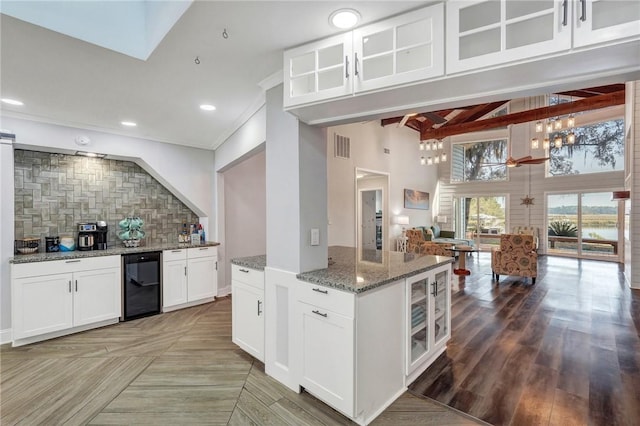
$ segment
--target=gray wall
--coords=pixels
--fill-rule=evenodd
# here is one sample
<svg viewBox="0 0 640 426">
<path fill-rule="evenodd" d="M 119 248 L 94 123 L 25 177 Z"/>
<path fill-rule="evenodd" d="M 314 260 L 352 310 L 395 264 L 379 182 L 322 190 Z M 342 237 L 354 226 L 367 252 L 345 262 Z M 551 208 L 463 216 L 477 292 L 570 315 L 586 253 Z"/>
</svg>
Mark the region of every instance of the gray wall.
<svg viewBox="0 0 640 426">
<path fill-rule="evenodd" d="M 26 237 L 41 237 L 41 252 L 45 236 L 77 236 L 76 227 L 77 222 L 107 221 L 109 228 L 108 242 L 110 247 L 121 244 L 116 234 L 118 222 L 125 217 L 133 215 L 141 217 L 145 222 L 146 237 L 143 241 L 143 245 L 177 242 L 177 234 L 182 230 L 182 223 L 198 223 L 198 216 L 174 196 L 154 178 L 133 162 L 93 158 L 33 151 L 15 150 L 14 157 L 15 193 L 15 239 Z"/>
</svg>

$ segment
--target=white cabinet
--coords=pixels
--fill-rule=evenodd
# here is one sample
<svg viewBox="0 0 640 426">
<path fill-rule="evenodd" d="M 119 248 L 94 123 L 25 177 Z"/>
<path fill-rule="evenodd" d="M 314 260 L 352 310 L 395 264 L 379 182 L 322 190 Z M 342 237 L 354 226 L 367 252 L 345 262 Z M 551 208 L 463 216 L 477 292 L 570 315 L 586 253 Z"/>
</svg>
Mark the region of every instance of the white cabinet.
<svg viewBox="0 0 640 426">
<path fill-rule="evenodd" d="M 637 0 L 620 0 L 616 1 L 594 0 L 578 0 L 575 4 L 574 21 L 574 46 L 578 47 L 591 45 L 640 35 L 640 5 Z"/>
<path fill-rule="evenodd" d="M 356 94 L 367 91 L 387 88 L 392 86 L 414 82 L 444 74 L 444 8 L 442 4 L 436 4 L 345 33 L 285 51 L 284 56 L 284 107 L 287 108 Z"/>
<path fill-rule="evenodd" d="M 408 278 L 406 282 L 406 307 L 407 340 L 406 361 L 406 373 L 409 382 L 413 381 L 430 363 L 446 349 L 445 345 L 450 337 L 450 266 L 446 265 L 424 273 Z"/>
<path fill-rule="evenodd" d="M 455 0 L 447 2 L 447 74 L 490 66 L 529 58 L 571 49 L 571 28 L 570 20 L 571 6 L 569 1 L 551 0 L 530 1 L 492 0 L 470 1 Z"/>
<path fill-rule="evenodd" d="M 232 341 L 248 353 L 259 360 L 264 362 L 265 347 L 264 338 L 265 334 L 264 311 L 264 272 L 232 264 Z"/>
<path fill-rule="evenodd" d="M 186 249 L 168 250 L 163 252 L 163 308 L 183 304 L 187 302 L 187 261 L 186 257 L 187 253 Z"/>
<path fill-rule="evenodd" d="M 300 384 L 308 391 L 347 416 L 354 417 L 355 377 L 354 305 L 356 297 L 352 294 L 326 287 L 301 282 L 298 287 L 296 310 L 296 320 L 299 326 L 300 364 Z"/>
<path fill-rule="evenodd" d="M 354 57 L 354 92 L 358 92 L 389 87 L 444 75 L 444 7 L 441 3 L 360 28 L 353 31 Z"/>
<path fill-rule="evenodd" d="M 284 54 L 284 107 L 323 100 L 351 94 L 352 90 L 352 63 L 350 59 L 352 55 L 352 37 L 350 32 L 288 50 Z"/>
<path fill-rule="evenodd" d="M 610 1 L 602 0 L 550 0 L 528 1 L 506 0 L 486 0 L 472 1 L 455 0 L 447 2 L 447 74 L 487 67 L 556 53 L 626 38 L 637 38 L 640 33 L 640 7 L 637 0 Z"/>
<path fill-rule="evenodd" d="M 164 250 L 163 255 L 163 310 L 168 311 L 182 307 L 190 306 L 212 300 L 217 294 L 217 248 L 210 246 L 175 250 Z"/>
<path fill-rule="evenodd" d="M 88 328 L 95 324 L 101 325 L 118 321 L 121 314 L 121 279 L 120 256 L 101 257 L 21 264 L 12 264 L 12 326 L 14 345 L 19 345 L 49 338 Z"/>
</svg>

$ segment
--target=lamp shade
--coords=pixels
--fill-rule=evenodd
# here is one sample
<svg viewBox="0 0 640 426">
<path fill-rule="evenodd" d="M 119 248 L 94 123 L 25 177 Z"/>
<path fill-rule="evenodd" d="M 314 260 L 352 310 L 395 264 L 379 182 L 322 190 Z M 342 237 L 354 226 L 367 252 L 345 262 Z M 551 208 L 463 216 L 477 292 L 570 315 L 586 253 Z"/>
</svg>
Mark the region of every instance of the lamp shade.
<svg viewBox="0 0 640 426">
<path fill-rule="evenodd" d="M 395 215 L 394 217 L 393 215 L 392 223 L 398 225 L 408 225 L 409 223 L 409 217 L 406 215 Z"/>
</svg>

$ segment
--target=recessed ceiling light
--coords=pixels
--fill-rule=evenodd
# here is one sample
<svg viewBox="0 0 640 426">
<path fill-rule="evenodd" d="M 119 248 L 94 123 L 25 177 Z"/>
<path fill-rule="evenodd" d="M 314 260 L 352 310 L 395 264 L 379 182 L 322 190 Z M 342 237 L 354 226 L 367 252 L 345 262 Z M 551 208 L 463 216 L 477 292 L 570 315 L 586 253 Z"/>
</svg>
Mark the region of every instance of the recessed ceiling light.
<svg viewBox="0 0 640 426">
<path fill-rule="evenodd" d="M 75 155 L 88 157 L 95 158 L 105 158 L 107 154 L 96 153 L 92 152 L 80 151 L 76 151 L 76 153 Z"/>
<path fill-rule="evenodd" d="M 216 107 L 214 105 L 208 104 L 202 104 L 201 106 L 200 104 L 200 109 L 204 110 L 205 111 L 212 111 L 216 110 Z"/>
<path fill-rule="evenodd" d="M 359 12 L 353 9 L 340 9 L 335 11 L 331 14 L 329 18 L 329 22 L 334 26 L 341 29 L 348 29 L 353 27 L 357 25 L 360 19 L 360 15 Z"/>
<path fill-rule="evenodd" d="M 137 125 L 137 123 L 129 121 L 122 121 L 121 124 L 125 126 L 132 127 L 138 126 Z"/>
<path fill-rule="evenodd" d="M 18 100 L 16 100 L 8 98 L 2 98 L 0 100 L 4 103 L 17 106 L 21 106 L 25 104 L 24 103 Z"/>
</svg>

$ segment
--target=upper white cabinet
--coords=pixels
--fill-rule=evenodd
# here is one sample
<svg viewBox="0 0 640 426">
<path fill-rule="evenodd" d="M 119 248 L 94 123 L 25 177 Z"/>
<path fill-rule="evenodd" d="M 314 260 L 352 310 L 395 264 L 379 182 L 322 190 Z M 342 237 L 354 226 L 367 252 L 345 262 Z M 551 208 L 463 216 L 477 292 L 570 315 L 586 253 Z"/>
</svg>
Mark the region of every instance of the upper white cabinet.
<svg viewBox="0 0 640 426">
<path fill-rule="evenodd" d="M 448 74 L 533 58 L 568 50 L 640 35 L 640 6 L 637 0 L 610 1 L 606 0 L 536 0 L 532 1 L 496 0 L 462 1 L 455 0 L 447 2 L 447 70 Z"/>
<path fill-rule="evenodd" d="M 442 3 L 415 11 L 374 24 L 353 30 L 354 56 L 354 91 L 357 92 L 382 88 L 444 75 L 444 7 Z"/>
<path fill-rule="evenodd" d="M 422 80 L 444 74 L 444 4 L 436 4 L 348 32 L 289 50 L 284 53 L 284 108 L 311 103 Z"/>
<path fill-rule="evenodd" d="M 483 0 L 479 1 L 447 1 L 447 74 L 494 65 L 567 50 L 571 47 L 571 35 L 570 20 L 571 6 L 569 1 L 540 0 L 530 1 L 496 0 Z"/>
<path fill-rule="evenodd" d="M 614 1 L 596 0 L 579 0 L 575 3 L 574 22 L 574 46 L 584 46 L 640 35 L 640 2 L 636 0 L 618 0 Z"/>
<path fill-rule="evenodd" d="M 352 93 L 352 34 L 346 33 L 286 51 L 284 55 L 284 107 L 308 103 L 338 97 Z"/>
</svg>

